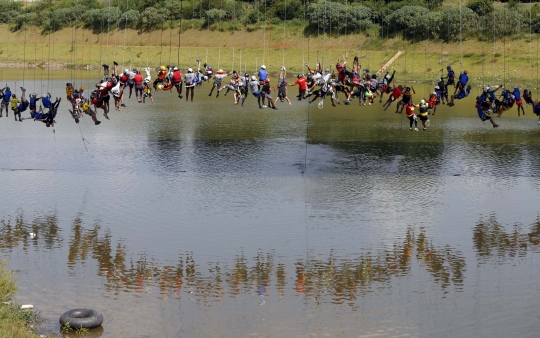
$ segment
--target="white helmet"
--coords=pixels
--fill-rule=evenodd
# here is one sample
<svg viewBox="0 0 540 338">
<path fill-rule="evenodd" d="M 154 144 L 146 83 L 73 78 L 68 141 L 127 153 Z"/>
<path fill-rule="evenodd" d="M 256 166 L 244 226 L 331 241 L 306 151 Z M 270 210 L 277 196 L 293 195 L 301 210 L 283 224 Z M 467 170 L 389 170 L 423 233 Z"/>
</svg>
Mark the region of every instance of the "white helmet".
<svg viewBox="0 0 540 338">
<path fill-rule="evenodd" d="M 173 69 L 173 71 L 175 71 L 180 70 L 175 66 Z"/>
<path fill-rule="evenodd" d="M 490 90 L 490 86 L 486 86 L 485 89 L 485 91 L 489 91 Z"/>
<path fill-rule="evenodd" d="M 439 90 L 441 88 L 439 86 L 435 86 L 435 90 Z"/>
<path fill-rule="evenodd" d="M 263 65 L 262 64 L 261 69 L 266 69 L 266 67 L 267 66 Z"/>
<path fill-rule="evenodd" d="M 187 71 L 191 73 L 192 71 L 193 73 L 193 70 L 190 66 L 190 69 L 189 67 Z"/>
<path fill-rule="evenodd" d="M 425 104 L 426 102 L 423 98 L 420 102 L 421 104 Z"/>
<path fill-rule="evenodd" d="M 385 76 L 386 79 L 390 79 L 391 76 L 388 74 Z"/>
<path fill-rule="evenodd" d="M 437 93 L 435 92 L 433 92 L 432 95 L 437 95 Z"/>
<path fill-rule="evenodd" d="M 440 77 L 437 81 L 437 82 L 441 82 L 442 80 Z"/>
<path fill-rule="evenodd" d="M 203 78 L 206 82 L 208 80 L 208 76 L 204 75 L 206 76 L 203 76 Z"/>
<path fill-rule="evenodd" d="M 252 81 L 256 81 L 257 80 L 255 76 L 252 76 L 251 79 Z"/>
</svg>

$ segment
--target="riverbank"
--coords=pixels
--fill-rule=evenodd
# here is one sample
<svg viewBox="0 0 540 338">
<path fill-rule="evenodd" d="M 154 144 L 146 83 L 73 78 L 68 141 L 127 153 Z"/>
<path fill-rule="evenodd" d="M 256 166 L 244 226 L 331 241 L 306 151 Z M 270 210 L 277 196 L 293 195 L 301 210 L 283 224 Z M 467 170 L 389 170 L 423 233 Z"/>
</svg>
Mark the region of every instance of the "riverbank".
<svg viewBox="0 0 540 338">
<path fill-rule="evenodd" d="M 22 310 L 17 306 L 8 303 L 17 292 L 17 287 L 14 278 L 11 273 L 6 267 L 6 263 L 0 260 L 0 301 L 2 302 L 0 306 L 0 338 L 11 338 L 15 337 L 20 338 L 34 338 L 37 336 L 31 332 L 28 327 L 28 319 L 33 317 L 35 314 L 26 310 Z"/>
<path fill-rule="evenodd" d="M 445 43 L 441 41 L 429 41 L 415 42 L 398 38 L 384 40 L 369 34 L 326 37 L 321 35 L 306 37 L 300 28 L 281 29 L 277 26 L 272 29 L 251 31 L 229 31 L 225 32 L 193 29 L 186 30 L 180 35 L 177 29 L 149 32 L 133 30 L 121 30 L 100 34 L 84 29 L 65 29 L 49 35 L 41 35 L 41 31 L 29 29 L 25 31 L 10 32 L 5 25 L 5 32 L 0 42 L 0 67 L 25 68 L 74 69 L 101 72 L 101 64 L 116 61 L 124 68 L 156 67 L 160 65 L 173 64 L 183 69 L 196 66 L 196 58 L 217 68 L 233 69 L 250 72 L 255 71 L 264 63 L 272 74 L 277 74 L 282 65 L 286 66 L 290 75 L 305 71 L 304 63 L 314 65 L 317 60 L 322 61 L 325 67 L 334 69 L 333 65 L 345 55 L 349 57 L 358 56 L 363 67 L 373 72 L 381 67 L 400 50 L 406 52 L 391 65 L 390 70 L 397 70 L 397 82 L 434 82 L 441 74 L 441 69 L 445 69 L 447 65 L 452 65 L 456 71 L 467 68 L 473 85 L 500 84 L 538 87 L 538 36 L 534 35 L 508 41 L 488 42 L 470 40 L 454 43 Z M 81 73 L 74 72 L 72 77 L 83 77 Z"/>
</svg>

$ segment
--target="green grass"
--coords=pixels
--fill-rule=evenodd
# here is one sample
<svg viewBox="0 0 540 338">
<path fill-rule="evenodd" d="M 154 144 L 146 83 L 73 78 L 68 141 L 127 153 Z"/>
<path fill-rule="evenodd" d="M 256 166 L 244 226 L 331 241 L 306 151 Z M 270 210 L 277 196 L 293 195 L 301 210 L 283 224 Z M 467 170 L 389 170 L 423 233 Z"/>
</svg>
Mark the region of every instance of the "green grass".
<svg viewBox="0 0 540 338">
<path fill-rule="evenodd" d="M 28 326 L 35 322 L 38 316 L 35 312 L 26 310 L 21 310 L 17 304 L 4 304 L 4 302 L 8 302 L 16 294 L 17 290 L 14 278 L 10 271 L 6 269 L 6 264 L 4 261 L 0 261 L 0 301 L 2 302 L 0 305 L 0 338 L 11 338 L 15 337 L 20 338 L 35 338 L 35 336 Z"/>
</svg>

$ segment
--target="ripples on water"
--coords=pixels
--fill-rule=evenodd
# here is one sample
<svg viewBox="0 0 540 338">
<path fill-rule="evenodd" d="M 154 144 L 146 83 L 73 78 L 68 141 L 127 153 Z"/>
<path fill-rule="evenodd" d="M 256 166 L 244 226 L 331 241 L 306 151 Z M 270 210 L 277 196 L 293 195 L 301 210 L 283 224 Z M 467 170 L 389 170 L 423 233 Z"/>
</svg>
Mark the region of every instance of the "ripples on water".
<svg viewBox="0 0 540 338">
<path fill-rule="evenodd" d="M 3 141 L 0 189 L 7 197 L 0 206 L 0 250 L 19 274 L 20 301 L 34 304 L 50 321 L 44 328 L 57 331 L 56 318 L 65 310 L 85 305 L 105 311 L 104 337 L 189 336 L 275 336 L 284 337 L 318 335 L 349 337 L 363 335 L 401 336 L 531 336 L 536 330 L 537 287 L 539 282 L 537 227 L 537 210 L 540 149 L 536 119 L 504 116 L 497 131 L 480 122 L 469 106 L 460 102 L 452 111 L 440 109 L 427 132 L 410 132 L 400 115 L 358 106 L 309 110 L 310 122 L 306 135 L 307 112 L 303 106 L 283 107 L 276 111 L 227 107 L 228 100 L 207 99 L 199 91 L 193 106 L 160 92 L 158 104 L 142 106 L 128 100 L 128 107 L 97 128 L 84 121 L 80 128 L 90 143 L 86 153 L 77 127 L 66 114 L 59 116 L 55 142 L 51 131 L 36 122 L 11 123 L 1 119 L 0 132 Z M 255 103 L 248 97 L 247 108 Z"/>
</svg>

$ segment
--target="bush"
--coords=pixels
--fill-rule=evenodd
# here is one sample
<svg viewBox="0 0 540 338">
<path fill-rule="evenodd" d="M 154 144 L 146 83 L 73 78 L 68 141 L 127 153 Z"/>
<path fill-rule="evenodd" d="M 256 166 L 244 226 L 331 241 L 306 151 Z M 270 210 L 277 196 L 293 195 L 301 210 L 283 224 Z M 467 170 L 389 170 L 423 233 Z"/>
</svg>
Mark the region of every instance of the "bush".
<svg viewBox="0 0 540 338">
<path fill-rule="evenodd" d="M 129 10 L 129 11 L 122 13 L 119 19 L 120 26 L 125 25 L 123 26 L 130 27 L 136 27 L 137 25 L 140 21 L 140 15 L 139 11 L 135 10 Z"/>
<path fill-rule="evenodd" d="M 389 30 L 395 33 L 402 33 L 405 39 L 417 39 L 425 36 L 425 32 L 429 29 L 431 20 L 439 18 L 431 17 L 429 15 L 429 11 L 426 7 L 418 6 L 404 6 L 386 17 L 385 20 Z"/>
<path fill-rule="evenodd" d="M 275 14 L 279 19 L 284 20 L 291 20 L 295 18 L 303 18 L 303 3 L 298 0 L 285 0 L 277 3 L 274 8 Z"/>
<path fill-rule="evenodd" d="M 72 25 L 80 20 L 82 15 L 85 13 L 85 8 L 81 5 L 76 5 L 69 8 L 63 8 L 55 10 L 49 13 L 48 17 L 45 23 L 45 29 L 48 31 L 54 31 L 59 30 L 65 27 Z"/>
<path fill-rule="evenodd" d="M 437 36 L 447 42 L 460 40 L 460 8 L 450 8 L 440 12 L 439 19 L 437 25 L 434 29 Z M 462 8 L 461 15 L 462 21 L 462 33 L 464 37 L 475 33 L 479 31 L 479 17 L 471 8 Z"/>
<path fill-rule="evenodd" d="M 466 7 L 474 11 L 477 15 L 482 16 L 484 16 L 493 12 L 494 8 L 493 1 L 489 0 L 471 0 L 467 3 Z"/>
<path fill-rule="evenodd" d="M 19 15 L 19 12 L 16 10 L 10 10 L 6 12 L 0 12 L 0 23 L 15 23 Z"/>
<path fill-rule="evenodd" d="M 108 7 L 100 9 L 92 9 L 87 11 L 85 17 L 85 26 L 93 29 L 97 31 L 102 31 L 106 30 L 110 27 L 114 27 L 120 17 L 120 10 L 116 7 Z"/>
<path fill-rule="evenodd" d="M 525 27 L 524 23 L 526 20 L 520 12 L 507 10 L 503 9 L 496 9 L 491 15 L 482 17 L 482 27 L 484 27 L 483 31 L 485 35 L 494 38 L 511 35 L 517 32 L 519 26 Z"/>
<path fill-rule="evenodd" d="M 162 22 L 168 20 L 168 13 L 164 11 L 159 10 L 154 7 L 147 7 L 141 14 L 141 20 L 143 25 L 149 30 L 156 29 L 160 28 Z"/>
<path fill-rule="evenodd" d="M 223 20 L 227 17 L 227 12 L 223 10 L 214 8 L 207 11 L 206 12 L 206 18 L 209 24 L 211 24 L 219 22 Z"/>
<path fill-rule="evenodd" d="M 340 3 L 323 1 L 316 4 L 311 5 L 307 14 L 310 26 L 327 32 L 334 31 L 332 32 L 338 31 L 341 33 L 352 33 L 367 30 L 372 24 L 372 19 L 373 11 L 369 8 L 362 6 L 347 6 Z"/>
</svg>

